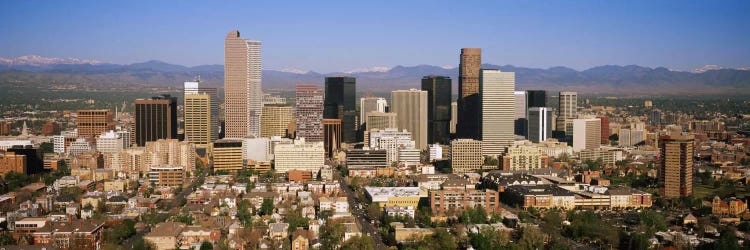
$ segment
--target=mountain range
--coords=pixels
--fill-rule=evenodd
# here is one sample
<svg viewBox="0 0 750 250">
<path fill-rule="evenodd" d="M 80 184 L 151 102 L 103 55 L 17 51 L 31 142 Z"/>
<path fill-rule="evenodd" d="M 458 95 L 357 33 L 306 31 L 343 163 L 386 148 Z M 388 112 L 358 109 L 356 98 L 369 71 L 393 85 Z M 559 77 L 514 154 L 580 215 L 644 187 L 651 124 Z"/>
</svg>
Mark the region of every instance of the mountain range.
<svg viewBox="0 0 750 250">
<path fill-rule="evenodd" d="M 639 95 L 750 94 L 750 72 L 747 68 L 739 69 L 728 69 L 710 65 L 691 72 L 675 71 L 662 67 L 652 68 L 633 65 L 622 66 L 612 65 L 599 66 L 580 71 L 565 67 L 554 67 L 546 69 L 521 67 L 506 65 L 483 64 L 483 68 L 499 69 L 503 71 L 515 72 L 517 85 L 515 89 L 544 89 L 554 92 L 564 90 L 577 91 L 582 94 Z M 201 80 L 209 85 L 220 87 L 223 82 L 223 65 L 205 65 L 189 67 L 152 60 L 146 62 L 122 65 L 75 58 L 47 58 L 36 56 L 25 56 L 11 59 L 0 58 L 0 87 L 18 85 L 44 87 L 59 85 L 77 86 L 89 88 L 166 87 L 180 88 L 183 81 L 189 81 L 199 76 Z M 357 78 L 358 91 L 376 93 L 388 92 L 395 89 L 420 88 L 420 78 L 429 75 L 439 75 L 448 76 L 453 79 L 454 91 L 457 84 L 458 69 L 444 66 L 419 65 L 415 66 L 378 67 L 342 72 L 322 73 L 300 70 L 263 70 L 263 89 L 291 89 L 299 83 L 322 85 L 326 76 L 352 76 Z"/>
</svg>

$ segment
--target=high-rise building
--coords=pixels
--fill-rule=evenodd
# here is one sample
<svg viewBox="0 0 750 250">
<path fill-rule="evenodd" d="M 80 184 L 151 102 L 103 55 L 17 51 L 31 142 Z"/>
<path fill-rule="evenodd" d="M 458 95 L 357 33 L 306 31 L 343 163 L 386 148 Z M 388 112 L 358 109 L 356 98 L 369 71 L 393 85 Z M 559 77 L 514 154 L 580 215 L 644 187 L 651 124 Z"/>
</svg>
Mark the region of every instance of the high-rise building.
<svg viewBox="0 0 750 250">
<path fill-rule="evenodd" d="M 665 135 L 660 138 L 661 152 L 661 156 L 658 174 L 658 182 L 660 195 L 667 198 L 684 197 L 691 195 L 693 190 L 693 163 L 694 136 L 690 135 Z"/>
<path fill-rule="evenodd" d="M 142 146 L 149 141 L 155 141 L 159 139 L 168 139 L 177 138 L 177 98 L 169 95 L 164 95 L 160 97 L 153 97 L 150 99 L 138 99 L 134 101 L 135 111 L 135 141 L 138 146 Z"/>
<path fill-rule="evenodd" d="M 559 92 L 559 102 L 558 113 L 556 123 L 556 130 L 561 131 L 565 131 L 566 137 L 568 140 L 572 139 L 573 133 L 572 124 L 572 120 L 577 118 L 577 92 Z"/>
<path fill-rule="evenodd" d="M 456 131 L 458 112 L 458 108 L 457 101 L 456 103 L 455 101 L 451 103 L 451 112 L 450 129 L 450 133 L 455 135 Z"/>
<path fill-rule="evenodd" d="M 480 73 L 480 104 L 481 134 L 483 154 L 488 155 L 496 156 L 504 153 L 506 148 L 512 145 L 514 138 L 514 104 L 515 72 L 503 72 L 496 70 L 483 69 Z"/>
<path fill-rule="evenodd" d="M 547 98 L 545 90 L 527 90 L 526 92 L 527 102 L 527 106 L 528 108 L 539 107 L 548 107 L 547 104 L 546 98 Z"/>
<path fill-rule="evenodd" d="M 184 99 L 184 132 L 185 140 L 202 146 L 206 146 L 213 142 L 213 135 L 219 135 L 213 129 L 211 106 L 212 100 L 210 95 L 206 94 L 185 94 Z"/>
<path fill-rule="evenodd" d="M 10 122 L 0 121 L 0 136 L 6 136 L 10 135 L 11 131 L 11 124 Z"/>
<path fill-rule="evenodd" d="M 427 91 L 428 109 L 427 141 L 431 144 L 436 143 L 447 145 L 450 140 L 450 130 L 451 108 L 452 89 L 450 77 L 440 76 L 431 76 L 422 77 L 421 86 L 423 91 Z"/>
<path fill-rule="evenodd" d="M 470 139 L 457 139 L 451 141 L 450 159 L 453 172 L 459 174 L 473 172 L 482 168 L 484 162 L 482 141 Z"/>
<path fill-rule="evenodd" d="M 360 126 L 365 125 L 367 118 L 367 113 L 372 112 L 385 112 L 388 105 L 386 99 L 381 97 L 361 97 L 360 100 Z M 369 130 L 369 128 L 366 129 Z"/>
<path fill-rule="evenodd" d="M 48 122 L 44 124 L 41 130 L 41 134 L 46 136 L 50 136 L 58 134 L 60 132 L 61 128 L 60 124 L 54 121 L 48 121 Z"/>
<path fill-rule="evenodd" d="M 609 123 L 609 117 L 605 116 L 600 117 L 599 118 L 601 121 L 601 142 L 603 145 L 609 143 L 610 130 Z"/>
<path fill-rule="evenodd" d="M 324 100 L 323 93 L 320 88 L 314 85 L 296 85 L 296 109 L 295 113 L 296 127 L 296 135 L 300 138 L 304 138 L 308 142 L 323 142 L 323 109 Z"/>
<path fill-rule="evenodd" d="M 366 146 L 373 149 L 384 149 L 387 153 L 387 161 L 390 165 L 391 162 L 398 161 L 399 157 L 399 149 L 415 149 L 415 143 L 411 133 L 405 130 L 400 130 L 393 128 L 387 128 L 379 130 L 375 129 L 369 131 L 368 141 Z"/>
<path fill-rule="evenodd" d="M 111 110 L 78 110 L 77 112 L 76 125 L 79 137 L 94 138 L 104 132 L 115 129 L 115 124 L 113 119 L 113 115 Z"/>
<path fill-rule="evenodd" d="M 262 102 L 261 73 L 262 69 L 261 62 L 261 42 L 242 39 L 239 31 L 233 30 L 227 34 L 225 41 L 225 62 L 224 66 L 225 96 L 225 127 L 224 132 L 226 138 L 243 138 L 249 136 L 259 136 L 261 132 L 261 123 Z"/>
<path fill-rule="evenodd" d="M 213 162 L 213 168 L 214 172 L 223 171 L 231 172 L 235 172 L 243 168 L 243 143 L 241 140 L 225 139 L 215 141 L 212 148 Z"/>
<path fill-rule="evenodd" d="M 656 127 L 657 127 L 661 126 L 662 122 L 662 113 L 660 110 L 656 109 L 655 109 L 650 112 L 649 121 L 650 125 Z"/>
<path fill-rule="evenodd" d="M 109 131 L 103 133 L 97 137 L 96 142 L 96 150 L 102 153 L 118 153 L 124 149 L 124 139 L 121 135 L 114 131 Z"/>
<path fill-rule="evenodd" d="M 220 129 L 219 118 L 220 114 L 219 103 L 219 98 L 218 93 L 216 88 L 202 87 L 200 85 L 200 81 L 194 82 L 184 82 L 184 95 L 193 94 L 204 94 L 210 96 L 210 141 L 212 142 L 218 139 L 218 132 Z"/>
<path fill-rule="evenodd" d="M 508 152 L 503 155 L 501 163 L 502 170 L 507 171 L 529 170 L 546 168 L 549 161 L 547 156 L 542 152 L 540 148 L 530 144 L 517 144 L 508 148 Z"/>
<path fill-rule="evenodd" d="M 342 136 L 342 121 L 339 119 L 323 119 L 324 136 L 324 143 L 325 153 L 327 157 L 332 158 L 337 150 L 341 148 Z"/>
<path fill-rule="evenodd" d="M 277 136 L 286 137 L 289 133 L 288 129 L 290 124 L 292 123 L 293 115 L 293 110 L 291 106 L 284 104 L 265 104 L 263 108 L 261 124 L 262 124 L 261 137 L 268 137 Z"/>
<path fill-rule="evenodd" d="M 460 138 L 479 138 L 479 114 L 480 110 L 479 103 L 479 77 L 481 65 L 481 48 L 462 48 L 460 58 L 459 72 L 458 89 L 459 93 L 458 98 L 458 108 L 457 133 Z"/>
<path fill-rule="evenodd" d="M 372 112 L 368 112 L 366 115 L 366 121 L 368 130 L 377 129 L 394 128 L 398 128 L 397 121 L 397 113 Z"/>
<path fill-rule="evenodd" d="M 542 142 L 552 137 L 552 109 L 545 107 L 533 107 L 529 108 L 528 115 L 528 139 L 533 142 L 536 143 Z"/>
<path fill-rule="evenodd" d="M 342 126 L 342 136 L 341 141 L 349 143 L 357 141 L 356 137 L 359 124 L 357 120 L 355 92 L 356 92 L 356 78 L 352 77 L 325 77 L 325 83 L 324 108 L 323 119 L 340 119 Z"/>
<path fill-rule="evenodd" d="M 416 149 L 426 149 L 427 145 L 427 120 L 428 110 L 427 91 L 423 91 L 415 89 L 408 90 L 396 90 L 391 92 L 391 112 L 398 114 L 397 124 L 399 129 L 405 129 L 411 133 L 416 145 Z"/>
<path fill-rule="evenodd" d="M 637 145 L 643 142 L 644 142 L 644 130 L 636 129 L 626 129 L 622 128 L 624 129 L 620 129 L 620 132 L 618 136 L 619 141 L 618 144 L 620 146 L 628 147 Z"/>
<path fill-rule="evenodd" d="M 514 134 L 526 137 L 527 135 L 528 118 L 527 117 L 527 98 L 526 91 L 514 91 Z"/>
<path fill-rule="evenodd" d="M 601 121 L 597 118 L 592 119 L 573 119 L 573 150 L 577 152 L 586 149 L 595 149 L 601 147 Z"/>
</svg>

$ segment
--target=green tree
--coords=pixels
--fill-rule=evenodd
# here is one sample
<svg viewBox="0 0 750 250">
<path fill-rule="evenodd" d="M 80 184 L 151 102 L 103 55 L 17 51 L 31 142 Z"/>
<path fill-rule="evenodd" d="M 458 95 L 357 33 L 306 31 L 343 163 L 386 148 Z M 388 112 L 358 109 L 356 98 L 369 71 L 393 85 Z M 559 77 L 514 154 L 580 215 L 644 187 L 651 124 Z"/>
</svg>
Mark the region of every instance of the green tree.
<svg viewBox="0 0 750 250">
<path fill-rule="evenodd" d="M 42 142 L 39 146 L 39 147 L 43 154 L 49 153 L 53 153 L 54 151 L 54 144 L 49 142 Z"/>
<path fill-rule="evenodd" d="M 200 246 L 200 250 L 213 250 L 213 246 L 210 242 L 206 241 L 204 241 Z"/>
<path fill-rule="evenodd" d="M 344 225 L 339 222 L 332 220 L 328 220 L 320 229 L 320 241 L 322 245 L 321 250 L 332 250 L 337 249 L 337 247 L 341 242 L 344 237 L 345 229 Z"/>
<path fill-rule="evenodd" d="M 730 228 L 723 230 L 720 237 L 715 243 L 715 249 L 730 250 L 738 249 L 742 249 L 740 245 L 738 244 L 738 240 L 734 229 L 730 227 Z"/>
<path fill-rule="evenodd" d="M 375 249 L 372 237 L 371 237 L 367 235 L 360 236 L 362 237 L 356 236 L 351 238 L 342 244 L 341 248 L 339 249 L 344 250 L 371 250 Z"/>
<path fill-rule="evenodd" d="M 135 221 L 129 219 L 125 219 L 122 223 L 118 223 L 109 228 L 105 234 L 106 241 L 110 243 L 119 244 L 126 239 L 130 237 L 136 233 L 135 226 Z"/>
<path fill-rule="evenodd" d="M 435 230 L 431 237 L 429 237 L 427 242 L 425 242 L 429 249 L 457 249 L 458 245 L 455 237 L 451 234 L 445 229 L 440 228 Z"/>
<path fill-rule="evenodd" d="M 243 199 L 239 202 L 238 207 L 237 216 L 243 226 L 247 227 L 251 225 L 252 225 L 252 215 L 249 210 L 249 201 L 244 199 Z"/>
<path fill-rule="evenodd" d="M 14 191 L 18 189 L 29 184 L 33 181 L 31 177 L 31 176 L 24 174 L 11 171 L 11 172 L 7 173 L 4 179 L 5 182 L 9 191 Z"/>
<path fill-rule="evenodd" d="M 378 220 L 380 217 L 382 213 L 382 211 L 380 207 L 377 203 L 370 203 L 367 208 L 367 218 L 370 220 Z"/>
<path fill-rule="evenodd" d="M 286 215 L 286 221 L 289 225 L 288 229 L 290 233 L 294 232 L 298 227 L 308 227 L 309 225 L 309 219 L 305 217 L 301 216 L 301 212 L 299 208 L 292 211 Z"/>
<path fill-rule="evenodd" d="M 544 236 L 542 232 L 537 228 L 533 226 L 527 226 L 523 228 L 521 237 L 519 240 L 519 246 L 523 249 L 531 250 L 538 249 L 544 249 Z"/>
<path fill-rule="evenodd" d="M 273 214 L 274 207 L 273 200 L 270 198 L 264 198 L 260 209 L 260 215 L 269 215 Z"/>
<path fill-rule="evenodd" d="M 504 232 L 495 230 L 491 227 L 482 227 L 478 233 L 473 233 L 469 235 L 469 241 L 474 248 L 480 250 L 485 250 L 496 249 L 502 246 L 507 245 L 510 239 L 508 234 Z"/>
<path fill-rule="evenodd" d="M 4 231 L 0 233 L 0 246 L 13 245 L 17 244 L 9 231 Z"/>
</svg>

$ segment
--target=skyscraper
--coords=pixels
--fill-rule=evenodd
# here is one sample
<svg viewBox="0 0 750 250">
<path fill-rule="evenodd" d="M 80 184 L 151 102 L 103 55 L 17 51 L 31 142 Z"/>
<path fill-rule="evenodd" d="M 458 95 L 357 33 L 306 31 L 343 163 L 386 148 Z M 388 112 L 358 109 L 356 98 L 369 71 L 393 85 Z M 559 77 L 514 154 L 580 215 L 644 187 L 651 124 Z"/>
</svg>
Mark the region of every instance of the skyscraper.
<svg viewBox="0 0 750 250">
<path fill-rule="evenodd" d="M 249 136 L 259 136 L 261 131 L 262 94 L 261 83 L 261 42 L 242 39 L 238 30 L 233 30 L 227 34 L 225 41 L 225 63 L 224 67 L 225 91 L 225 129 L 224 133 L 226 138 L 243 138 Z"/>
<path fill-rule="evenodd" d="M 364 97 L 360 98 L 360 126 L 362 126 L 366 123 L 367 117 L 367 113 L 372 112 L 386 112 L 386 108 L 388 105 L 386 99 L 381 97 L 374 97 L 368 96 L 370 97 Z"/>
<path fill-rule="evenodd" d="M 450 133 L 455 135 L 456 131 L 458 113 L 457 106 L 458 108 L 457 101 L 456 103 L 455 101 L 451 103 L 451 112 L 450 129 Z"/>
<path fill-rule="evenodd" d="M 665 135 L 660 138 L 661 152 L 661 156 L 658 174 L 658 182 L 660 195 L 667 198 L 684 197 L 691 195 L 693 190 L 693 160 L 694 136 L 690 135 Z"/>
<path fill-rule="evenodd" d="M 327 157 L 332 158 L 334 155 L 337 149 L 341 148 L 342 136 L 342 123 L 340 119 L 323 119 L 324 136 L 324 143 L 325 153 Z"/>
<path fill-rule="evenodd" d="M 325 80 L 324 110 L 323 115 L 324 119 L 340 119 L 342 126 L 342 134 L 343 138 L 339 138 L 344 142 L 355 142 L 359 123 L 357 122 L 355 94 L 356 90 L 356 79 L 353 77 L 326 77 Z"/>
<path fill-rule="evenodd" d="M 427 91 L 428 109 L 428 127 L 427 140 L 429 144 L 439 143 L 447 145 L 450 141 L 451 99 L 452 93 L 451 80 L 449 77 L 441 76 L 431 76 L 424 76 L 421 83 L 423 91 Z"/>
<path fill-rule="evenodd" d="M 600 117 L 599 118 L 601 121 L 601 143 L 604 144 L 608 144 L 609 142 L 610 131 L 609 122 L 609 117 L 605 116 Z"/>
<path fill-rule="evenodd" d="M 460 138 L 479 138 L 479 86 L 479 77 L 481 65 L 481 48 L 462 48 L 460 57 L 458 89 L 459 93 L 458 100 L 458 110 L 457 133 Z"/>
<path fill-rule="evenodd" d="M 391 112 L 396 113 L 398 117 L 397 122 L 398 128 L 401 130 L 405 129 L 411 133 L 416 144 L 416 148 L 421 150 L 427 148 L 427 118 L 428 110 L 427 91 L 423 91 L 415 89 L 408 90 L 398 90 L 392 91 L 391 96 L 392 107 Z"/>
<path fill-rule="evenodd" d="M 500 70 L 484 69 L 480 73 L 480 110 L 482 149 L 483 154 L 495 156 L 502 154 L 514 141 L 514 124 L 513 120 L 514 116 L 514 103 L 515 73 L 511 72 L 501 72 Z"/>
<path fill-rule="evenodd" d="M 453 173 L 457 173 L 459 174 L 473 172 L 476 170 L 481 169 L 483 165 L 483 142 L 478 140 L 468 139 L 457 139 L 451 141 L 451 147 L 450 156 Z"/>
<path fill-rule="evenodd" d="M 373 112 L 368 112 L 366 118 L 368 130 L 377 129 L 396 128 L 398 127 L 397 122 L 397 115 L 399 115 L 395 113 Z"/>
<path fill-rule="evenodd" d="M 293 110 L 291 106 L 284 104 L 265 104 L 263 108 L 261 124 L 262 124 L 261 137 L 268 137 L 277 136 L 286 137 L 289 132 L 288 128 L 292 122 Z"/>
<path fill-rule="evenodd" d="M 559 101 L 558 114 L 556 124 L 556 130 L 561 131 L 565 131 L 566 138 L 570 141 L 573 137 L 572 120 L 577 118 L 577 92 L 559 92 Z"/>
<path fill-rule="evenodd" d="M 527 90 L 526 92 L 528 109 L 529 108 L 536 107 L 549 107 L 547 106 L 546 95 L 546 91 L 544 90 Z"/>
<path fill-rule="evenodd" d="M 212 142 L 218 139 L 218 131 L 220 130 L 219 117 L 220 113 L 219 104 L 219 98 L 218 93 L 216 88 L 202 87 L 199 81 L 194 82 L 184 82 L 184 95 L 193 94 L 207 94 L 210 98 L 210 127 L 211 131 L 210 140 Z"/>
<path fill-rule="evenodd" d="M 296 124 L 296 133 L 297 137 L 305 138 L 305 141 L 310 142 L 323 142 L 323 106 L 324 102 L 323 91 L 318 87 L 314 85 L 303 85 L 301 84 L 296 86 L 296 108 L 295 112 Z"/>
<path fill-rule="evenodd" d="M 212 117 L 211 106 L 212 100 L 210 95 L 206 94 L 186 94 L 184 97 L 184 130 L 185 140 L 192 142 L 198 145 L 206 146 L 213 142 L 212 135 L 218 135 L 214 130 L 212 123 Z"/>
<path fill-rule="evenodd" d="M 601 121 L 598 119 L 575 119 L 572 121 L 573 125 L 573 150 L 577 152 L 586 149 L 598 149 L 601 145 Z"/>
<path fill-rule="evenodd" d="M 159 139 L 177 139 L 177 98 L 169 95 L 164 95 L 160 97 L 153 97 L 150 99 L 138 99 L 134 101 L 135 111 L 135 143 L 139 146 L 144 146 L 147 141 L 155 141 Z"/>
<path fill-rule="evenodd" d="M 514 91 L 514 134 L 526 137 L 528 132 L 527 125 L 528 127 L 527 110 L 527 97 L 525 91 Z"/>
<path fill-rule="evenodd" d="M 532 142 L 537 143 L 545 141 L 547 139 L 552 137 L 552 109 L 545 107 L 531 107 L 528 112 L 528 139 Z"/>
<path fill-rule="evenodd" d="M 113 115 L 111 110 L 77 110 L 76 126 L 78 131 L 78 136 L 85 137 L 94 138 L 104 132 L 115 129 L 115 124 L 113 119 Z"/>
</svg>

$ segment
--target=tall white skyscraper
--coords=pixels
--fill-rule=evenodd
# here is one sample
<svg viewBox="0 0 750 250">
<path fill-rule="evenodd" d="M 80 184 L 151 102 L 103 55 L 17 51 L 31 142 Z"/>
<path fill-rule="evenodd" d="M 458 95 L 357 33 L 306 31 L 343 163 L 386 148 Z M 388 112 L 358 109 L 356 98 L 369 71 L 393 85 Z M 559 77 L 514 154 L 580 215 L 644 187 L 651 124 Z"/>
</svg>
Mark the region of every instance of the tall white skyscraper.
<svg viewBox="0 0 750 250">
<path fill-rule="evenodd" d="M 367 118 L 367 112 L 386 112 L 387 102 L 385 98 L 379 97 L 362 97 L 360 100 L 360 126 L 366 122 Z"/>
<path fill-rule="evenodd" d="M 262 101 L 261 74 L 262 70 L 261 61 L 261 41 L 246 40 L 241 38 L 239 31 L 233 30 L 227 34 L 225 41 L 225 63 L 224 67 L 225 81 L 225 138 L 234 138 L 255 137 L 260 136 L 261 128 L 260 124 L 262 109 Z"/>
<path fill-rule="evenodd" d="M 533 107 L 528 109 L 528 139 L 534 143 L 538 143 L 546 140 L 546 139 L 551 137 L 552 129 L 552 109 L 545 107 Z"/>
<path fill-rule="evenodd" d="M 601 147 L 601 120 L 597 118 L 592 119 L 573 119 L 573 150 L 577 152 L 586 149 L 595 149 Z"/>
<path fill-rule="evenodd" d="M 399 129 L 405 129 L 410 132 L 416 144 L 416 148 L 421 150 L 427 148 L 427 119 L 428 112 L 427 91 L 425 91 L 414 89 L 408 90 L 398 90 L 392 91 L 391 98 L 392 104 L 390 112 L 397 113 L 397 124 Z"/>
<path fill-rule="evenodd" d="M 482 147 L 482 153 L 485 155 L 492 155 L 496 156 L 502 154 L 507 147 L 511 146 L 514 140 L 514 115 L 515 111 L 514 107 L 515 101 L 514 95 L 515 83 L 515 72 L 501 72 L 500 70 L 488 69 L 482 69 L 479 77 L 480 85 L 480 104 L 481 110 L 480 114 Z"/>
</svg>

